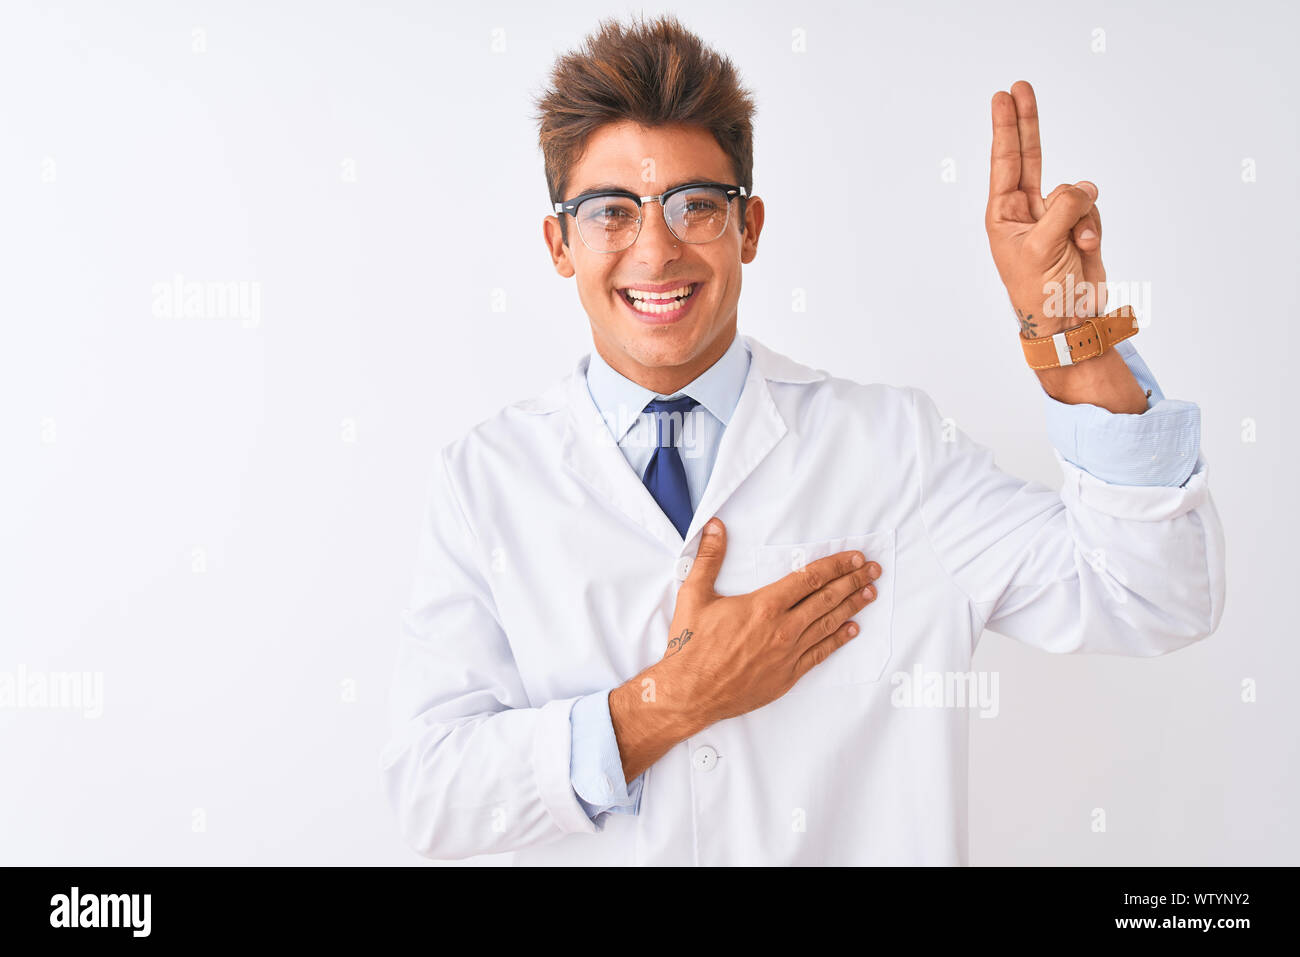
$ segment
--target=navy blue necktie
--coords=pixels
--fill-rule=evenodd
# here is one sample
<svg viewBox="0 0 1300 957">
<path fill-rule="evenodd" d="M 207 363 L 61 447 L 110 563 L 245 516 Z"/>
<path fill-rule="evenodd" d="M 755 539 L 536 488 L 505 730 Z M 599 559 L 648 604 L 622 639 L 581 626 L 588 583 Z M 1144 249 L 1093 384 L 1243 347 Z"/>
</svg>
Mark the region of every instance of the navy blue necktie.
<svg viewBox="0 0 1300 957">
<path fill-rule="evenodd" d="M 651 400 L 644 409 L 654 415 L 657 425 L 658 445 L 648 464 L 642 481 L 683 538 L 690 525 L 693 514 L 684 466 L 676 445 L 686 415 L 700 403 L 688 395 L 674 400 Z"/>
</svg>

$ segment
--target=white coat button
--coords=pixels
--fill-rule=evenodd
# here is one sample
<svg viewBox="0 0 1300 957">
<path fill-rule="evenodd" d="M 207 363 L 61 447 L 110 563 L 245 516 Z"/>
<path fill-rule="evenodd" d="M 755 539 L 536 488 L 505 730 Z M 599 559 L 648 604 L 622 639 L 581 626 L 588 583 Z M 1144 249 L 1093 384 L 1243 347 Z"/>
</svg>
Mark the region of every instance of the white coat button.
<svg viewBox="0 0 1300 957">
<path fill-rule="evenodd" d="M 684 556 L 678 560 L 675 566 L 674 572 L 676 579 L 680 582 L 684 582 L 688 576 L 692 565 L 692 558 Z"/>
<path fill-rule="evenodd" d="M 711 747 L 706 745 L 696 749 L 693 755 L 693 764 L 696 770 L 703 771 L 708 771 L 713 769 L 716 765 L 718 759 L 716 750 Z"/>
</svg>

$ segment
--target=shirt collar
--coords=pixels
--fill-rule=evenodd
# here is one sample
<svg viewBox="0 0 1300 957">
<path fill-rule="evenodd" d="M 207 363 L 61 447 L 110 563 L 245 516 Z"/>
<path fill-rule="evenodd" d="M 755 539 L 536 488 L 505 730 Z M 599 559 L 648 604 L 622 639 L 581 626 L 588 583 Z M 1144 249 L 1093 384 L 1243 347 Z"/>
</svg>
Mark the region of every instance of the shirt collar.
<svg viewBox="0 0 1300 957">
<path fill-rule="evenodd" d="M 738 402 L 748 374 L 750 363 L 750 352 L 744 337 L 736 334 L 726 352 L 711 366 L 672 396 L 660 395 L 618 373 L 593 348 L 586 374 L 588 391 L 616 441 L 620 442 L 650 400 L 656 398 L 671 398 L 686 395 L 694 399 L 724 425 L 728 424 Z"/>
</svg>

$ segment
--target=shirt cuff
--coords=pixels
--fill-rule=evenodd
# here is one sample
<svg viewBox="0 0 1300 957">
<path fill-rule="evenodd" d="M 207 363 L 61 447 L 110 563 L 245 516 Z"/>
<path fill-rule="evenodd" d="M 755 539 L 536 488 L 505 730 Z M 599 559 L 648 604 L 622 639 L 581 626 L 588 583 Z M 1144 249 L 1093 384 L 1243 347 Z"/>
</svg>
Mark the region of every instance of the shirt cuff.
<svg viewBox="0 0 1300 957">
<path fill-rule="evenodd" d="M 644 775 L 638 775 L 630 784 L 626 782 L 608 703 L 611 688 L 579 698 L 574 704 L 570 714 L 572 736 L 571 745 L 570 779 L 576 798 L 592 820 L 602 827 L 605 813 L 638 814 Z"/>
<path fill-rule="evenodd" d="M 1069 404 L 1058 401 L 1042 391 L 1049 439 L 1065 460 L 1110 484 L 1181 487 L 1188 481 L 1200 453 L 1201 422 L 1199 405 L 1189 401 L 1167 399 L 1130 339 L 1114 345 L 1144 391 L 1151 390 L 1147 411 L 1137 414 L 1115 413 L 1090 403 Z"/>
</svg>

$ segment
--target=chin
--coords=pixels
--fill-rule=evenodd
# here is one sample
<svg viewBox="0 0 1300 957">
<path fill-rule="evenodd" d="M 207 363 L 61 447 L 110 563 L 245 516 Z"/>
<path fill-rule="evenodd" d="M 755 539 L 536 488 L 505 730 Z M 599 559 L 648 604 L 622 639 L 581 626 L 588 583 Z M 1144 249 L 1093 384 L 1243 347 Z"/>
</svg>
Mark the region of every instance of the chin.
<svg viewBox="0 0 1300 957">
<path fill-rule="evenodd" d="M 639 326 L 632 329 L 627 344 L 627 352 L 641 365 L 649 367 L 681 365 L 692 360 L 705 344 L 700 339 L 698 327 L 688 321 L 670 326 L 658 327 Z"/>
</svg>

